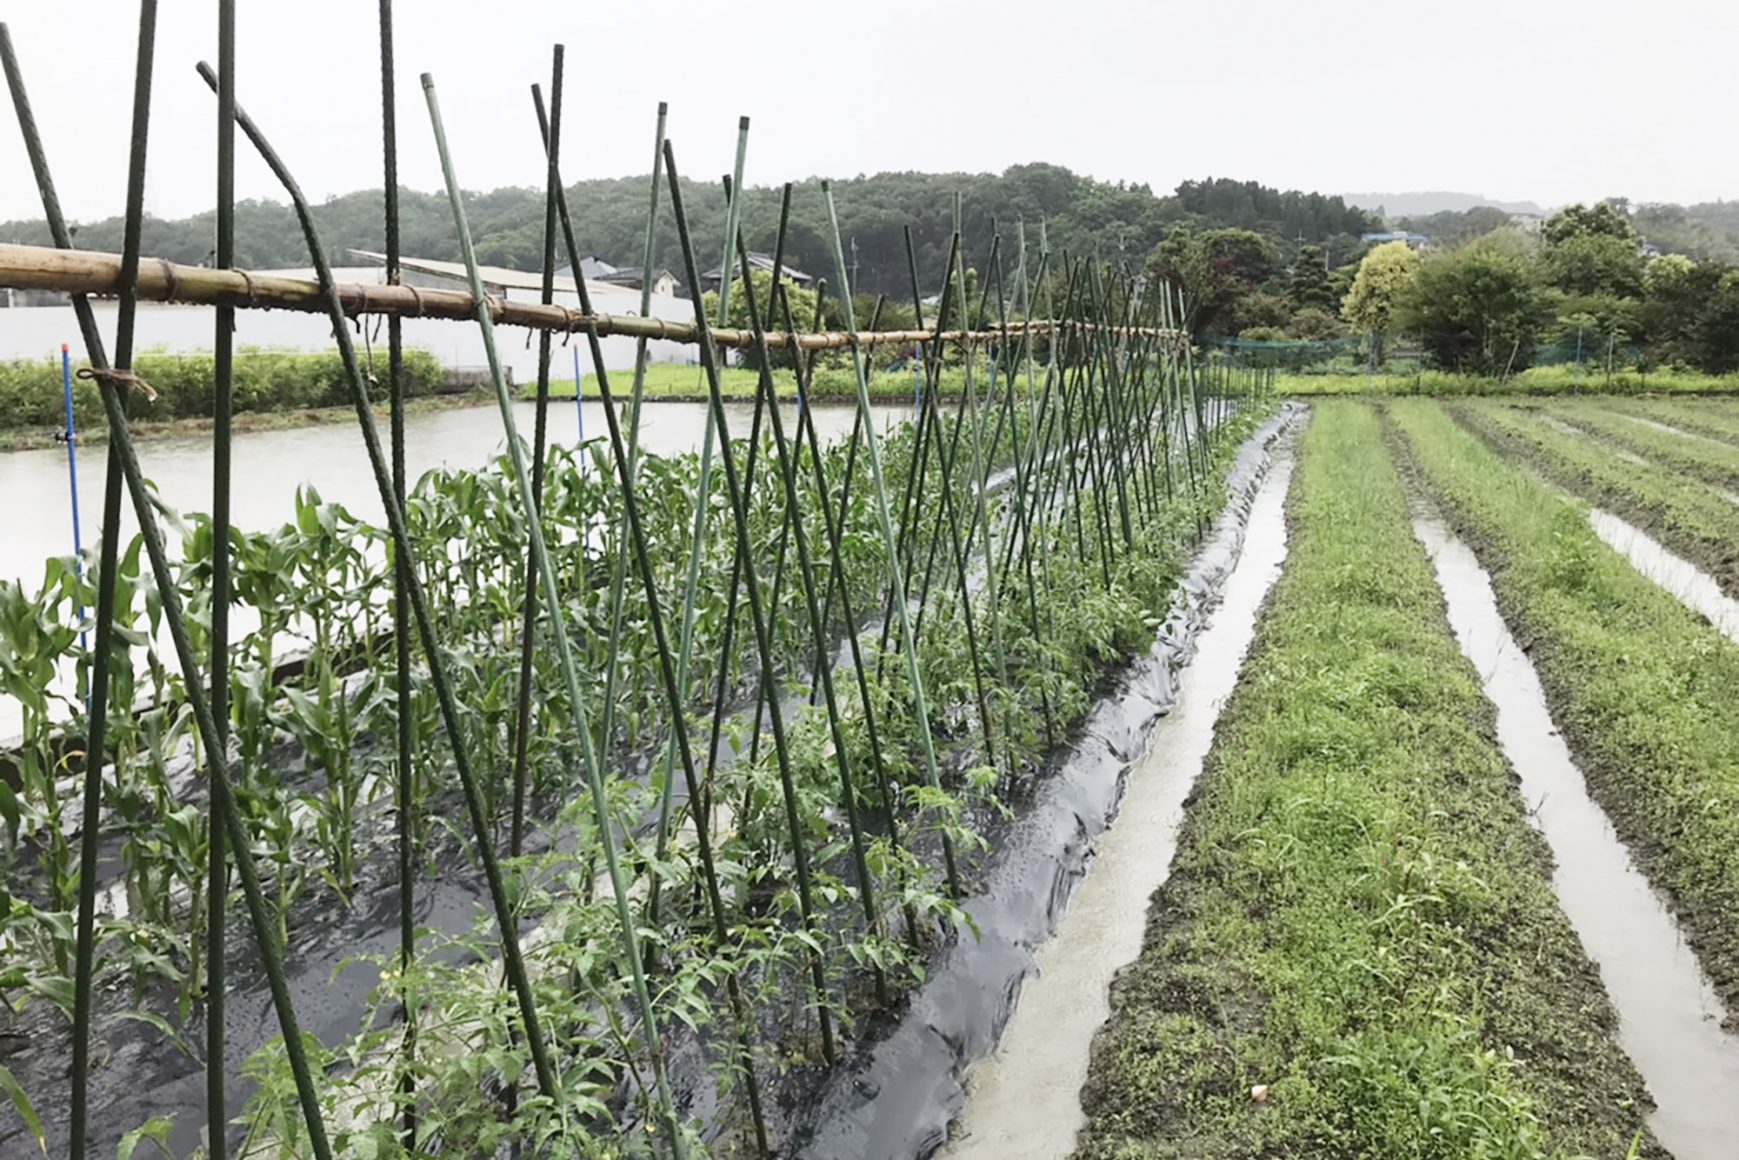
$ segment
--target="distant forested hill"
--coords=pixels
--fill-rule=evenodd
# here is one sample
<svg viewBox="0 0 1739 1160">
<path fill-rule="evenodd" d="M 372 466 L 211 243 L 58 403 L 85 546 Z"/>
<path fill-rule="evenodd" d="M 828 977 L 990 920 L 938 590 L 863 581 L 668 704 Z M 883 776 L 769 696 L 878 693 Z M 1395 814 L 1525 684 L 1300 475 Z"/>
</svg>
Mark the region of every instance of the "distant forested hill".
<svg viewBox="0 0 1739 1160">
<path fill-rule="evenodd" d="M 1489 207 L 1509 213 L 1544 214 L 1544 209 L 1533 201 L 1504 201 L 1488 198 L 1483 195 L 1443 191 L 1422 192 L 1350 193 L 1341 195 L 1347 204 L 1375 212 L 1384 212 L 1389 219 L 1426 217 L 1443 213 L 1461 213 L 1481 207 Z"/>
<path fill-rule="evenodd" d="M 1218 179 L 1184 182 L 1174 193 L 1156 193 L 1148 185 L 1100 182 L 1048 163 L 1012 166 L 1000 174 L 883 173 L 833 183 L 848 259 L 859 264 L 854 289 L 909 300 L 910 282 L 903 229 L 912 229 L 923 289 L 933 291 L 940 279 L 950 235 L 954 195 L 961 194 L 970 265 L 984 268 L 994 232 L 1001 233 L 1006 268 L 1012 268 L 1016 219 L 1025 221 L 1029 257 L 1036 255 L 1041 220 L 1053 251 L 1126 258 L 1139 268 L 1177 226 L 1196 232 L 1225 227 L 1255 231 L 1288 256 L 1302 243 L 1323 245 L 1337 264 L 1353 254 L 1359 233 L 1377 226 L 1376 218 L 1333 195 L 1274 190 L 1256 183 Z M 619 265 L 637 265 L 641 254 L 648 180 L 645 176 L 581 182 L 568 190 L 580 245 L 586 253 Z M 504 188 L 468 196 L 468 211 L 481 262 L 533 270 L 541 264 L 543 209 L 540 189 Z M 237 264 L 253 268 L 301 267 L 310 264 L 289 209 L 279 202 L 249 201 L 236 207 Z M 331 198 L 315 210 L 332 261 L 346 263 L 346 248 L 384 250 L 381 193 L 369 189 Z M 835 282 L 824 200 L 815 181 L 795 188 L 788 254 L 795 267 Z M 401 200 L 403 248 L 406 255 L 457 260 L 457 244 L 444 196 L 405 190 Z M 145 253 L 187 263 L 203 262 L 214 246 L 215 216 L 210 212 L 179 220 L 148 219 L 143 242 Z M 720 184 L 688 182 L 684 191 L 703 271 L 717 264 L 724 227 L 724 200 Z M 750 248 L 771 250 L 777 228 L 779 190 L 750 187 L 744 205 L 744 231 Z M 75 240 L 82 249 L 119 251 L 122 223 L 118 217 L 83 224 Z M 659 226 L 657 264 L 682 274 L 681 254 L 666 197 Z M 48 233 L 40 221 L 0 222 L 0 240 L 48 244 Z"/>
</svg>

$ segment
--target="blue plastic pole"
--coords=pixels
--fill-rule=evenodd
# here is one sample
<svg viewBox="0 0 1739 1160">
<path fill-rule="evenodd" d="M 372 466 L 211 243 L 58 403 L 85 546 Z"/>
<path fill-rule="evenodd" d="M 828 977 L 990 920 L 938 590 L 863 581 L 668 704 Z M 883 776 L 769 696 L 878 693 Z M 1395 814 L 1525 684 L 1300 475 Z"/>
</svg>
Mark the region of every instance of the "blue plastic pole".
<svg viewBox="0 0 1739 1160">
<path fill-rule="evenodd" d="M 65 425 L 63 436 L 67 449 L 73 534 L 75 553 L 75 566 L 81 583 L 83 578 L 82 555 L 82 538 L 76 460 L 76 437 L 69 346 L 64 342 L 61 347 L 62 360 Z M 81 625 L 84 619 L 82 601 L 76 605 L 76 615 Z M 80 636 L 81 651 L 87 647 L 86 633 L 81 627 Z"/>
</svg>

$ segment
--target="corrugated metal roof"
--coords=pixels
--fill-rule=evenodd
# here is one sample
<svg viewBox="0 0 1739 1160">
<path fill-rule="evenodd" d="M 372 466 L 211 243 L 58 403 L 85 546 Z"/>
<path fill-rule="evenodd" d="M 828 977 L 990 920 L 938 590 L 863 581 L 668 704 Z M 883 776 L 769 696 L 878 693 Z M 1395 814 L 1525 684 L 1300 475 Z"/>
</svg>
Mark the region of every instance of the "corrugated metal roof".
<svg viewBox="0 0 1739 1160">
<path fill-rule="evenodd" d="M 478 269 L 480 277 L 487 288 L 542 290 L 543 277 L 540 272 L 515 270 L 501 267 L 480 265 Z M 452 278 L 461 283 L 469 282 L 467 269 L 463 263 L 430 259 L 405 257 L 400 260 L 401 269 Z M 578 293 L 574 278 L 557 275 L 553 280 L 556 291 Z M 387 256 L 376 252 L 352 249 L 351 254 L 384 264 Z"/>
</svg>

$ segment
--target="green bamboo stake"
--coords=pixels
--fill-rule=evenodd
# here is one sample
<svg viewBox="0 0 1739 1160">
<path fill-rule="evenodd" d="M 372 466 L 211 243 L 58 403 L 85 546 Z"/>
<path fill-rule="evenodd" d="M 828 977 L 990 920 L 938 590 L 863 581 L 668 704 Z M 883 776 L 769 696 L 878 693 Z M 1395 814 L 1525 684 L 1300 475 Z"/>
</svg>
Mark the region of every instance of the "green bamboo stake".
<svg viewBox="0 0 1739 1160">
<path fill-rule="evenodd" d="M 643 969 L 632 910 L 614 842 L 601 761 L 593 744 L 582 688 L 561 609 L 562 605 L 539 521 L 531 517 L 528 526 L 539 575 L 550 612 L 549 622 L 572 708 L 576 733 L 582 739 L 599 833 L 614 894 L 636 1004 L 641 1015 L 642 1031 L 654 1069 L 658 1103 L 666 1120 L 672 1151 L 680 1159 L 686 1155 L 686 1146 L 665 1071 L 653 1005 Z M 481 281 L 462 196 L 447 143 L 432 75 L 425 72 L 421 78 L 450 202 L 505 431 L 509 455 L 523 510 L 536 512 L 509 394 L 496 349 L 489 303 Z M 536 1011 L 527 980 L 522 1001 L 528 1041 L 533 1043 L 534 1058 L 544 1055 L 536 1020 Z M 514 928 L 503 924 L 503 945 L 521 978 L 525 972 Z M 559 1099 L 559 1083 L 546 1058 L 540 1068 L 540 1085 L 549 1099 Z M 489 866 L 494 863 L 484 827 L 479 827 L 479 846 Z"/>
<path fill-rule="evenodd" d="M 1026 582 L 1028 625 L 1035 642 L 1043 639 L 1038 609 L 1038 582 L 1032 562 L 1032 513 L 1029 506 L 1023 449 L 1018 420 L 1010 420 L 1013 465 L 1015 470 L 1015 500 L 1012 506 L 1015 516 L 1015 529 L 1005 543 L 1005 553 L 1010 552 L 1016 539 L 1020 540 L 1020 552 Z M 1054 744 L 1055 724 L 1048 695 L 1041 686 L 1040 697 L 1046 748 Z M 1009 328 L 1005 295 L 1002 283 L 1002 264 L 999 259 L 994 265 L 1000 323 L 1005 336 Z M 1007 378 L 1008 389 L 1005 393 L 1005 413 L 1012 417 L 1015 393 L 1012 367 Z M 1030 330 L 1023 330 L 1023 344 L 1030 335 Z M 1028 430 L 1028 440 L 1036 436 L 1036 430 Z M 993 570 L 993 565 L 987 561 L 987 571 Z M 1005 688 L 1008 680 L 1004 671 Z"/>
<path fill-rule="evenodd" d="M 509 852 L 516 858 L 522 853 L 527 792 L 534 644 L 536 633 L 538 590 L 538 565 L 529 543 L 524 566 L 525 590 L 522 603 L 519 679 L 514 740 L 513 791 Z M 552 73 L 552 110 L 546 138 L 548 162 L 540 302 L 546 305 L 553 303 L 557 226 L 557 189 L 564 46 L 558 43 L 553 50 Z M 552 345 L 551 331 L 540 331 L 533 443 L 531 492 L 535 507 L 527 513 L 527 519 L 541 521 Z M 538 89 L 533 85 L 534 101 Z"/>
<path fill-rule="evenodd" d="M 740 544 L 733 552 L 727 589 L 726 616 L 719 648 L 713 707 L 703 783 L 703 799 L 697 808 L 711 811 L 713 784 L 733 670 L 733 645 L 739 616 L 744 552 Z M 744 473 L 745 491 L 752 496 L 763 422 L 767 408 L 764 392 L 756 391 Z M 772 271 L 774 286 L 779 280 L 789 223 L 790 187 L 788 182 L 784 188 Z M 762 688 L 757 684 L 750 762 L 757 760 L 762 708 Z M 821 320 L 821 302 L 818 294 L 814 326 L 819 329 Z M 800 369 L 809 360 L 800 355 L 793 360 Z M 746 283 L 746 289 L 753 300 L 752 284 Z"/>
<path fill-rule="evenodd" d="M 407 978 L 415 958 L 415 767 L 412 749 L 411 642 L 411 614 L 407 591 L 408 559 L 395 550 L 392 608 L 396 718 L 395 818 L 399 916 L 399 968 L 401 980 Z M 391 0 L 379 0 L 383 146 L 383 180 L 387 285 L 401 283 L 401 250 L 396 135 L 396 91 Z M 396 502 L 403 508 L 407 490 L 402 324 L 397 314 L 388 317 L 388 371 L 392 488 Z M 401 1141 L 409 1150 L 416 1147 L 417 1113 L 415 1098 L 417 1012 L 408 987 L 401 992 L 404 1014 L 398 1090 L 402 1108 Z"/>
<path fill-rule="evenodd" d="M 934 789 L 942 790 L 928 714 L 928 706 L 908 610 L 904 571 L 899 562 L 896 540 L 882 468 L 879 441 L 874 431 L 866 376 L 860 348 L 853 344 L 852 357 L 859 412 L 863 419 L 878 519 L 889 564 L 890 582 L 908 664 L 917 727 L 922 747 L 927 778 Z M 855 332 L 855 320 L 840 228 L 829 182 L 822 182 L 822 189 L 826 199 L 836 272 L 839 278 L 846 329 Z M 951 839 L 944 832 L 942 840 L 948 883 L 955 899 L 961 896 L 961 884 Z"/>
<path fill-rule="evenodd" d="M 611 582 L 609 632 L 607 641 L 606 682 L 600 729 L 604 751 L 609 752 L 613 746 L 614 724 L 620 667 L 614 660 L 619 654 L 624 624 L 625 585 L 631 546 L 623 540 L 618 546 Z M 657 111 L 647 222 L 643 243 L 643 272 L 640 309 L 642 318 L 650 315 L 651 283 L 655 250 L 657 212 L 662 172 L 662 146 L 666 130 L 667 104 L 660 101 Z M 629 480 L 637 479 L 639 448 L 638 438 L 647 362 L 647 340 L 642 337 L 636 342 L 636 360 L 629 407 L 627 460 Z M 571 232 L 566 199 L 558 189 L 557 202 L 564 231 Z M 575 265 L 575 284 L 584 292 L 584 279 Z M 581 391 L 580 383 L 576 381 L 576 395 Z"/>
<path fill-rule="evenodd" d="M 700 572 L 706 541 L 706 519 L 710 506 L 711 471 L 717 423 L 710 409 L 705 418 L 692 524 L 677 659 L 677 684 L 686 697 L 689 690 L 689 670 L 699 599 Z M 718 296 L 718 326 L 728 326 L 731 292 L 731 244 L 739 219 L 743 188 L 742 184 L 750 121 L 745 115 L 740 120 L 731 184 L 727 192 L 726 233 L 720 267 L 721 278 Z M 666 849 L 672 812 L 674 753 L 667 745 L 664 767 L 656 845 L 660 853 Z M 699 294 L 698 283 L 690 289 Z M 745 291 L 752 294 L 752 287 L 746 284 Z"/>
<path fill-rule="evenodd" d="M 70 1155 L 83 1158 L 86 1150 L 90 1045 L 94 1021 L 92 987 L 95 969 L 95 907 L 102 773 L 105 758 L 110 656 L 117 636 L 113 627 L 122 479 L 118 447 L 110 443 L 101 538 L 95 651 L 92 657 L 88 739 L 84 757 L 75 953 L 74 1022 L 69 1119 Z M 140 11 L 126 223 L 116 341 L 117 365 L 124 371 L 131 365 L 150 97 L 156 18 L 156 0 L 144 0 Z M 23 136 L 56 247 L 72 248 L 6 25 L 0 22 L 0 53 Z M 106 367 L 100 336 L 87 297 L 75 294 L 73 302 L 93 367 Z M 120 655 L 127 656 L 124 637 Z"/>
<path fill-rule="evenodd" d="M 229 739 L 229 653 L 231 452 L 234 306 L 225 304 L 216 308 L 214 342 L 214 393 L 210 693 L 218 743 L 227 754 Z M 213 780 L 208 813 L 206 1063 L 207 1145 L 209 1160 L 226 1160 L 225 1023 L 225 942 L 228 888 L 219 786 Z M 219 72 L 217 146 L 216 266 L 223 269 L 234 267 L 234 153 L 235 0 L 220 0 L 218 8 Z"/>
<path fill-rule="evenodd" d="M 738 543 L 743 551 L 745 581 L 758 648 L 762 683 L 771 687 L 776 680 L 769 628 L 753 556 L 747 516 L 747 498 L 742 489 L 730 443 L 716 358 L 702 300 L 698 274 L 671 143 L 665 142 L 665 164 L 699 339 L 700 360 L 709 389 L 709 400 L 720 442 L 721 455 Z M 779 700 L 776 696 L 770 701 L 770 720 L 797 877 L 800 914 L 804 930 L 814 937 L 819 929 L 814 910 L 810 874 Z M 830 1009 L 820 953 L 811 955 L 811 969 L 824 1055 L 829 1065 L 835 1060 Z"/>
<path fill-rule="evenodd" d="M 623 605 L 628 577 L 628 543 L 617 543 L 616 567 L 610 576 L 610 632 L 603 669 L 603 708 L 598 729 L 603 753 L 611 753 L 616 735 L 616 710 L 617 688 L 623 669 L 619 660 L 623 638 Z M 652 263 L 657 234 L 657 204 L 660 178 L 664 167 L 664 119 L 670 108 L 659 100 L 652 144 L 652 190 L 647 207 L 647 226 L 642 246 L 642 277 L 640 281 L 640 318 L 649 317 L 652 306 Z M 635 340 L 635 379 L 628 409 L 628 478 L 640 478 L 640 403 L 645 395 L 645 370 L 647 366 L 647 338 Z M 556 215 L 562 224 L 562 239 L 571 243 L 574 230 L 564 190 L 556 190 Z M 579 273 L 579 257 L 569 244 L 569 262 L 574 268 L 574 281 L 582 301 L 590 301 L 584 276 Z M 539 122 L 544 126 L 544 143 L 548 149 L 548 131 L 541 101 L 537 101 Z M 579 396 L 579 382 L 576 378 L 573 391 Z M 601 380 L 604 372 L 601 364 L 597 373 Z M 601 351 L 592 351 L 596 360 Z"/>
<path fill-rule="evenodd" d="M 691 800 L 700 794 L 685 716 L 681 713 L 684 697 L 678 685 L 670 647 L 632 474 L 636 456 L 632 447 L 625 448 L 596 324 L 582 324 L 597 373 L 600 399 L 623 500 L 629 542 L 643 586 L 667 704 L 672 709 L 673 733 Z M 739 1057 L 760 1153 L 770 1155 L 753 1055 L 753 1022 L 743 1000 L 738 979 L 734 973 L 726 977 L 726 990 L 737 1029 Z M 730 941 L 706 816 L 703 810 L 692 817 L 715 940 L 722 949 Z M 571 263 L 577 268 L 582 259 L 559 176 L 555 184 L 564 243 Z M 589 292 L 582 278 L 576 282 L 583 316 L 594 316 Z"/>
<path fill-rule="evenodd" d="M 982 421 L 979 411 L 974 376 L 973 342 L 969 339 L 965 342 L 965 407 L 972 428 L 971 463 L 976 509 L 969 518 L 966 534 L 966 548 L 969 553 L 976 525 L 983 526 L 983 556 L 992 653 L 1000 680 L 1005 689 L 1009 683 L 1001 634 L 1001 601 L 994 555 L 994 531 L 991 525 L 986 490 L 988 467 L 982 440 Z M 967 317 L 968 327 L 975 327 L 981 323 L 984 315 L 984 299 L 990 287 L 988 270 L 981 280 L 981 300 L 978 319 Z M 996 263 L 1001 238 L 994 236 L 988 266 Z M 989 749 L 990 723 L 987 719 L 984 728 L 987 744 L 987 761 L 994 765 L 994 755 Z M 963 265 L 958 277 L 963 311 L 966 307 Z M 956 197 L 956 231 L 960 229 L 960 202 Z M 963 603 L 971 604 L 969 594 L 963 593 Z M 987 702 L 981 711 L 988 712 Z"/>
<path fill-rule="evenodd" d="M 800 513 L 795 470 L 784 431 L 769 363 L 769 350 L 752 287 L 749 255 L 739 232 L 735 241 L 747 291 L 746 299 L 760 367 L 758 388 L 768 399 L 768 413 L 795 544 L 802 590 L 814 637 L 824 652 L 827 637 L 818 600 L 807 538 Z M 874 880 L 870 871 L 860 827 L 857 796 L 833 680 L 832 663 L 825 656 L 816 673 L 823 691 L 836 765 L 841 781 L 842 801 L 846 812 L 855 868 L 859 878 L 859 892 L 868 931 L 877 932 L 879 921 Z M 885 973 L 878 963 L 872 967 L 878 1003 L 886 1007 L 888 999 Z M 769 690 L 771 698 L 777 700 L 777 690 Z M 769 290 L 769 307 L 774 290 Z"/>
<path fill-rule="evenodd" d="M 912 454 L 908 462 L 898 524 L 897 554 L 909 576 L 924 522 L 914 506 L 925 490 L 933 433 L 930 410 L 924 401 L 933 398 L 939 388 L 942 359 L 940 341 L 938 336 L 921 346 L 924 379 Z M 918 327 L 923 329 L 923 304 L 911 231 L 909 225 L 904 231 L 914 315 Z M 877 676 L 881 676 L 895 622 L 893 613 L 894 591 L 889 585 L 884 604 L 877 659 Z M 950 234 L 950 251 L 944 266 L 944 286 L 951 285 L 954 263 L 958 255 L 958 234 Z M 952 295 L 943 294 L 934 333 L 939 336 L 946 328 Z"/>
<path fill-rule="evenodd" d="M 842 577 L 839 587 L 841 610 L 864 718 L 871 761 L 883 807 L 883 820 L 890 846 L 897 850 L 901 848 L 894 790 L 884 762 L 876 721 L 875 703 L 868 682 L 868 667 L 864 662 L 859 624 L 852 605 L 849 586 L 843 583 L 842 530 L 847 510 L 842 502 L 837 518 L 826 498 L 830 493 L 818 435 L 813 418 L 813 408 L 806 405 L 799 410 L 799 452 L 802 438 L 808 438 L 817 495 L 821 497 L 821 506 L 832 569 Z M 782 284 L 775 287 L 786 332 L 792 335 L 796 333 L 788 297 Z M 913 946 L 919 945 L 915 908 L 909 904 L 904 909 L 908 939 Z M 798 389 L 801 397 L 808 396 L 808 372 L 813 363 L 797 362 Z"/>
</svg>

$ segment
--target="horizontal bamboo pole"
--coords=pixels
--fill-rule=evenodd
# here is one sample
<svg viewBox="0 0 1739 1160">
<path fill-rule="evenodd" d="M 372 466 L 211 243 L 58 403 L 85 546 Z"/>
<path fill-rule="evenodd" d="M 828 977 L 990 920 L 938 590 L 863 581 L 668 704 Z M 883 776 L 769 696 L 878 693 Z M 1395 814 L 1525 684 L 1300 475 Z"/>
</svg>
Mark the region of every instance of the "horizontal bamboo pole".
<svg viewBox="0 0 1739 1160">
<path fill-rule="evenodd" d="M 326 309 L 318 282 L 225 269 L 181 265 L 164 259 L 141 258 L 138 273 L 139 300 L 194 305 L 227 305 L 244 309 L 282 309 L 318 314 Z M 0 288 L 106 295 L 119 293 L 121 257 L 113 254 L 0 243 Z M 494 324 L 572 333 L 595 326 L 598 333 L 694 344 L 700 341 L 695 324 L 629 315 L 587 314 L 557 305 L 486 298 Z M 805 333 L 794 335 L 797 348 L 811 350 L 939 341 L 990 340 L 1007 334 L 1043 336 L 1055 329 L 1104 330 L 1119 334 L 1181 340 L 1180 332 L 1152 327 L 1103 328 L 1085 321 L 1037 321 L 939 333 L 927 330 Z M 385 285 L 338 284 L 337 291 L 346 314 L 436 318 L 475 323 L 475 302 L 468 292 Z M 715 346 L 746 349 L 756 341 L 751 330 L 713 327 L 711 334 Z M 769 332 L 764 339 L 769 347 L 789 348 L 793 336 Z"/>
</svg>

